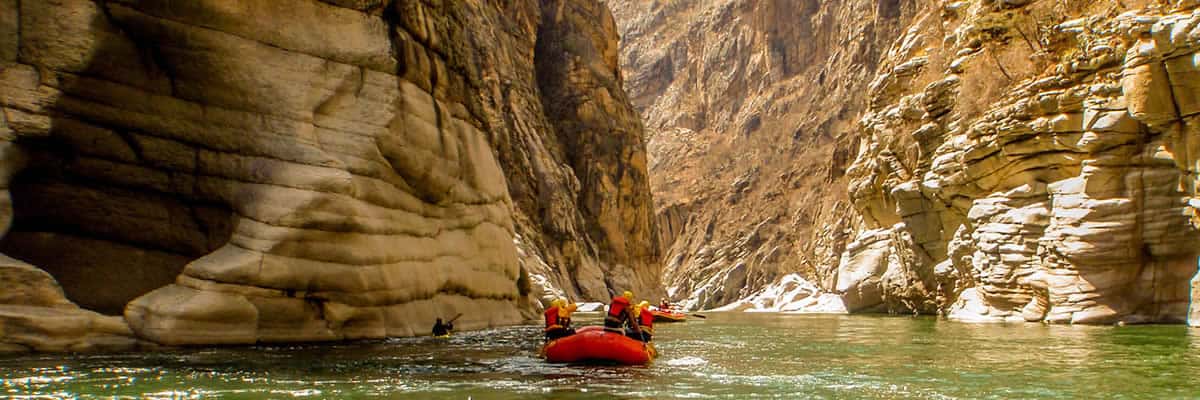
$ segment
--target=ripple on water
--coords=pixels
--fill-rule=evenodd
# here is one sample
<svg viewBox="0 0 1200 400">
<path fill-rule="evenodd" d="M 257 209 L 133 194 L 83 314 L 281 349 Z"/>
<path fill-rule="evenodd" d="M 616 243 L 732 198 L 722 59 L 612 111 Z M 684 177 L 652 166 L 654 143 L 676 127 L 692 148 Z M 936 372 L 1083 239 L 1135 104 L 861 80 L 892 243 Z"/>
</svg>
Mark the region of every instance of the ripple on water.
<svg viewBox="0 0 1200 400">
<path fill-rule="evenodd" d="M 724 340 L 725 341 L 702 340 L 681 340 L 671 342 L 666 346 L 658 346 L 676 349 L 738 349 L 747 347 L 747 343 L 742 341 Z"/>
<path fill-rule="evenodd" d="M 679 358 L 668 360 L 666 363 L 667 365 L 676 367 L 699 366 L 709 364 L 706 360 L 702 358 L 693 356 L 688 356 L 686 357 Z"/>
<path fill-rule="evenodd" d="M 321 390 L 315 389 L 285 390 L 275 389 L 270 391 L 267 393 L 274 395 L 288 395 L 292 397 L 307 397 L 320 396 L 324 393 Z"/>
<path fill-rule="evenodd" d="M 153 400 L 164 399 L 202 399 L 207 396 L 210 397 L 216 394 L 216 392 L 207 390 L 195 389 L 191 389 L 189 390 L 169 390 L 156 392 L 146 393 L 143 394 L 144 398 Z"/>
<path fill-rule="evenodd" d="M 1100 328 L 1084 330 L 950 324 L 928 319 L 853 317 L 774 318 L 770 315 L 713 315 L 705 322 L 661 326 L 656 341 L 662 358 L 645 367 L 592 367 L 547 363 L 535 356 L 542 341 L 540 327 L 526 326 L 457 334 L 452 339 L 410 338 L 318 346 L 300 345 L 210 349 L 181 349 L 150 353 L 91 356 L 34 355 L 0 359 L 0 396 L 44 398 L 337 398 L 370 397 L 451 399 L 478 398 L 501 399 L 716 398 L 864 398 L 868 399 L 1007 398 L 1069 398 L 1103 394 L 1111 398 L 1192 398 L 1200 389 L 1196 339 L 1184 328 L 1129 327 L 1117 330 Z"/>
</svg>

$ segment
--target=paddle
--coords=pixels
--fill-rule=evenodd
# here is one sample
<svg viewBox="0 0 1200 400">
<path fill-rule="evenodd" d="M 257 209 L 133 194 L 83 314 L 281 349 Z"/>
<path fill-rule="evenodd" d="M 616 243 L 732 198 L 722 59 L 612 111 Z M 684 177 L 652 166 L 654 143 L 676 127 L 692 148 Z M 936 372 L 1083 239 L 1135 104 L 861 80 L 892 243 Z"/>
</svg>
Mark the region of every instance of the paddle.
<svg viewBox="0 0 1200 400">
<path fill-rule="evenodd" d="M 455 321 L 462 316 L 463 316 L 463 313 L 458 313 L 457 315 L 448 321 L 444 324 L 448 329 L 447 330 L 447 334 L 449 334 L 449 332 L 453 330 L 453 322 Z"/>
<path fill-rule="evenodd" d="M 707 317 L 701 314 L 690 314 L 691 316 L 703 319 L 706 319 Z"/>
<path fill-rule="evenodd" d="M 446 322 L 442 322 L 440 317 L 438 318 L 438 322 L 434 325 L 432 333 L 434 337 L 443 338 L 449 337 L 453 330 L 453 322 L 462 316 L 464 314 L 460 313 L 453 318 Z"/>
</svg>

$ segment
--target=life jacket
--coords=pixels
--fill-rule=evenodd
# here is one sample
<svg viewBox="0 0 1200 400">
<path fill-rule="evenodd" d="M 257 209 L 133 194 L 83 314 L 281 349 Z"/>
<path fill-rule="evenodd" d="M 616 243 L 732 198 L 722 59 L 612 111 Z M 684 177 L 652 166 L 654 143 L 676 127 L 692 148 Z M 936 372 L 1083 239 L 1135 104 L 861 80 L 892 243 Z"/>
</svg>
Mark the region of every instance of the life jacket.
<svg viewBox="0 0 1200 400">
<path fill-rule="evenodd" d="M 639 320 L 638 323 L 640 326 L 641 330 L 651 333 L 653 332 L 653 325 L 654 315 L 648 308 L 641 310 L 641 311 L 638 317 Z"/>
<path fill-rule="evenodd" d="M 575 304 L 570 304 L 570 305 L 559 307 L 558 314 L 558 322 L 561 326 L 565 328 L 569 328 L 571 324 L 571 316 L 575 308 Z"/>
<path fill-rule="evenodd" d="M 629 305 L 629 300 L 621 296 L 614 296 L 610 305 L 607 317 L 614 318 L 619 321 L 626 319 L 626 310 Z"/>
<path fill-rule="evenodd" d="M 562 328 L 559 321 L 559 307 L 555 306 L 549 308 L 544 312 L 545 322 L 545 330 L 550 330 L 555 329 Z"/>
</svg>

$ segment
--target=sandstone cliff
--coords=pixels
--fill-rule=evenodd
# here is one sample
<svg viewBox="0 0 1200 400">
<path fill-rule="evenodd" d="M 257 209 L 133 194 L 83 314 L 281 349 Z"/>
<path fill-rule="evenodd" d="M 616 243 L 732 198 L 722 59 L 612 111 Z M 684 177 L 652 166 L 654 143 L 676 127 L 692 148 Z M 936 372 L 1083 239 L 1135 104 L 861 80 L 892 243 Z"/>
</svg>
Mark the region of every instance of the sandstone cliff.
<svg viewBox="0 0 1200 400">
<path fill-rule="evenodd" d="M 695 308 L 715 307 L 746 297 L 786 275 L 799 272 L 810 278 L 829 265 L 835 265 L 847 241 L 851 210 L 843 175 L 857 150 L 859 137 L 852 132 L 858 115 L 866 108 L 866 90 L 884 53 L 926 4 L 919 2 L 883 1 L 753 0 L 682 1 L 608 0 L 622 32 L 622 60 L 630 97 L 646 119 L 651 177 L 665 271 L 664 281 L 675 299 Z"/>
<path fill-rule="evenodd" d="M 613 0 L 625 39 L 623 47 L 631 97 L 646 117 L 650 137 L 652 184 L 656 193 L 669 290 L 695 307 L 710 307 L 743 299 L 729 307 L 803 311 L 872 311 L 938 313 L 968 321 L 1131 322 L 1182 322 L 1200 289 L 1188 282 L 1197 271 L 1196 186 L 1194 95 L 1200 16 L 1195 1 L 1089 1 L 983 0 L 927 2 L 645 2 Z"/>
<path fill-rule="evenodd" d="M 832 289 L 845 293 L 850 310 L 880 306 L 899 312 L 943 312 L 956 319 L 980 321 L 1016 320 L 1083 323 L 1142 322 L 1183 322 L 1189 302 L 1189 279 L 1197 270 L 1197 233 L 1189 219 L 1195 215 L 1195 141 L 1196 52 L 1200 45 L 1196 2 L 1016 1 L 945 2 L 899 38 L 869 90 L 871 109 L 864 114 L 859 131 L 864 140 L 857 159 L 848 171 L 850 197 L 865 223 L 840 264 Z"/>
<path fill-rule="evenodd" d="M 207 0 L 186 2 L 119 0 L 0 1 L 0 253 L 0 283 L 0 350 L 78 350 L 152 345 L 318 341 L 422 334 L 436 317 L 463 313 L 459 327 L 475 328 L 520 322 L 544 291 L 597 300 L 627 287 L 651 295 L 658 289 L 658 259 L 640 122 L 621 89 L 615 26 L 606 9 L 592 0 L 533 0 L 498 3 L 359 0 Z"/>
</svg>

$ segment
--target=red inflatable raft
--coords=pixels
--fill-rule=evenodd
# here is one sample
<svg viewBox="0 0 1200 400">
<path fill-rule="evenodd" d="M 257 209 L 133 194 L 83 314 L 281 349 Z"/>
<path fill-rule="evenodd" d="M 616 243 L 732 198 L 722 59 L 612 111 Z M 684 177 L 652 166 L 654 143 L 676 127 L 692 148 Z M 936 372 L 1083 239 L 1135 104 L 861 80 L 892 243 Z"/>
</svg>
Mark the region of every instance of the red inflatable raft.
<svg viewBox="0 0 1200 400">
<path fill-rule="evenodd" d="M 618 333 L 606 331 L 600 326 L 587 326 L 579 329 L 576 334 L 561 338 L 550 342 L 543 347 L 543 353 L 547 361 L 557 363 L 587 363 L 591 362 L 608 363 L 615 363 L 629 365 L 640 365 L 649 363 L 656 355 L 653 345 L 630 338 Z"/>
<path fill-rule="evenodd" d="M 686 314 L 677 312 L 664 311 L 660 310 L 651 310 L 652 315 L 653 314 L 655 322 L 684 322 L 686 319 Z"/>
</svg>

